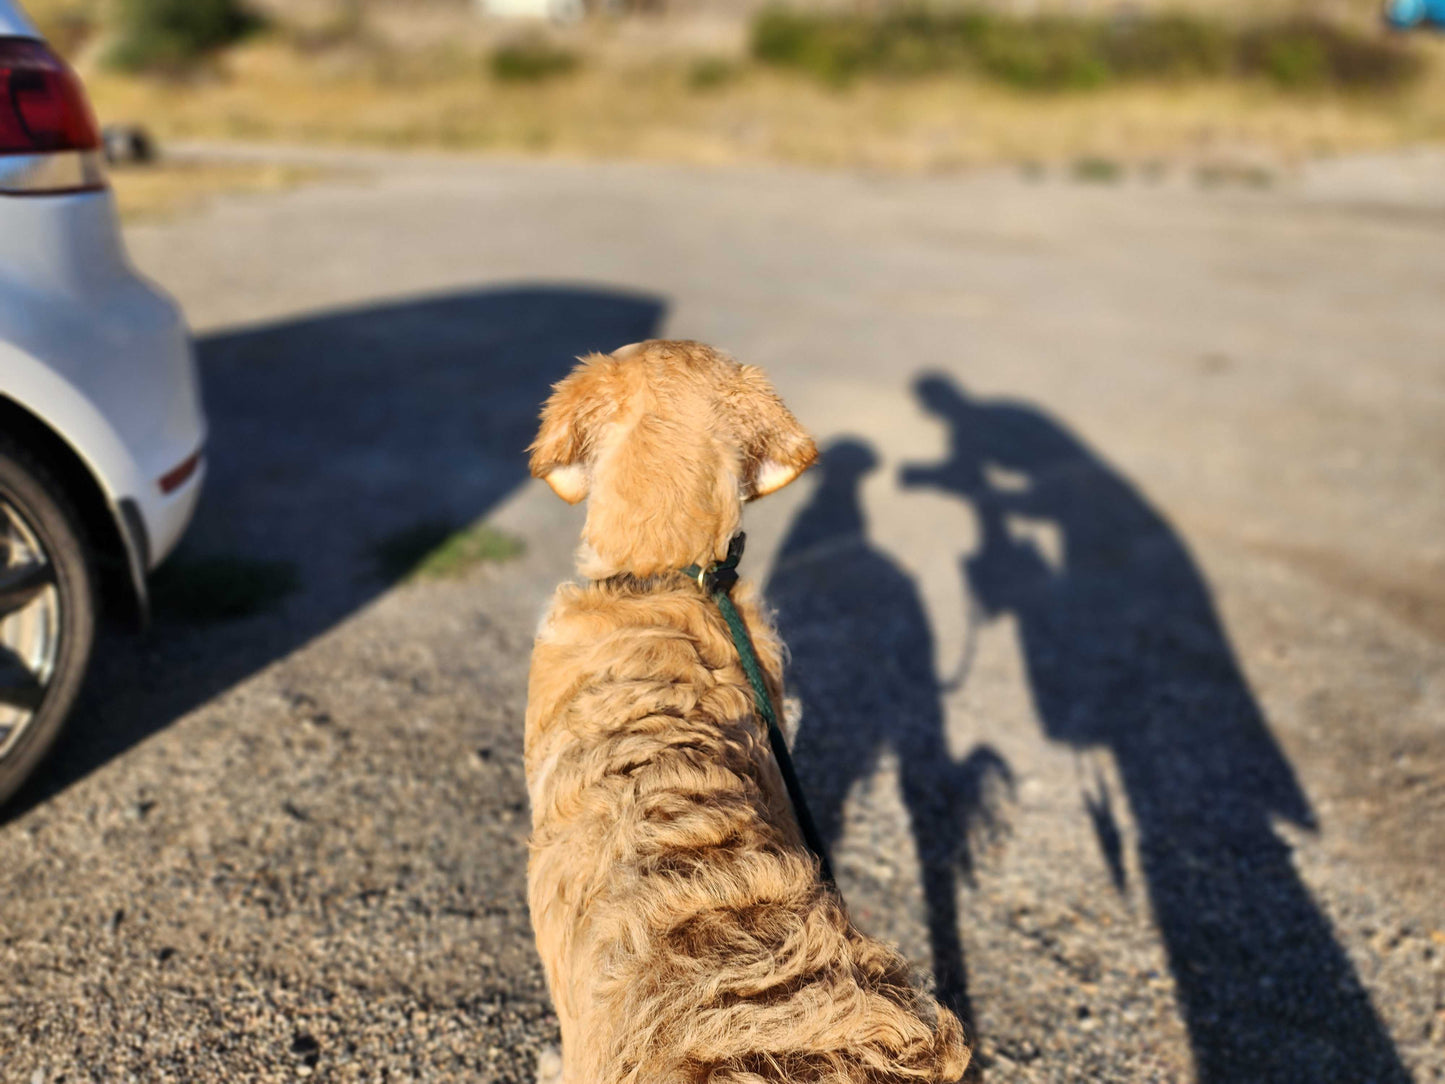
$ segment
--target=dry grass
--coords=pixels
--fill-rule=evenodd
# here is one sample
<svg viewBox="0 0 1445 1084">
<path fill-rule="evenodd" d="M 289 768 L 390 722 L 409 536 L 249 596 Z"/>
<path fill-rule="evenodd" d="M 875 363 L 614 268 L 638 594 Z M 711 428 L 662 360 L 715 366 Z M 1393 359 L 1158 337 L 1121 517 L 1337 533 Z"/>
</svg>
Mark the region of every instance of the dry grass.
<svg viewBox="0 0 1445 1084">
<path fill-rule="evenodd" d="M 184 84 L 116 75 L 83 61 L 100 51 L 95 41 L 76 51 L 101 119 L 143 123 L 164 141 L 184 138 L 515 152 L 590 158 L 645 158 L 705 164 L 768 161 L 922 172 L 1002 162 L 1070 162 L 1095 157 L 1130 162 L 1292 161 L 1303 157 L 1445 139 L 1445 38 L 1419 34 L 1416 46 L 1429 62 L 1427 75 L 1412 88 L 1392 95 L 1300 94 L 1240 81 L 1120 86 L 1076 94 L 1032 95 L 957 74 L 906 81 L 862 80 L 848 89 L 828 88 L 797 74 L 768 70 L 744 60 L 745 27 L 708 38 L 681 20 L 636 20 L 550 33 L 551 43 L 579 54 L 575 69 L 562 64 L 533 82 L 498 77 L 496 45 L 516 40 L 516 30 L 479 24 L 464 7 L 366 0 L 364 25 L 342 32 L 324 18 L 336 3 L 294 4 L 263 4 L 278 21 L 274 32 L 232 49 L 208 71 Z M 249 165 L 118 177 L 122 198 L 134 214 L 170 206 L 167 189 L 182 196 L 220 189 L 262 190 L 295 183 L 294 173 Z M 95 23 L 104 0 L 28 0 L 31 10 L 47 25 Z M 1200 10 L 1262 14 L 1296 8 L 1297 0 L 1196 0 Z M 1330 11 L 1361 28 L 1378 21 L 1377 0 L 1336 0 Z M 1148 7 L 1191 3 L 1187 0 L 1148 0 Z M 314 24 L 334 30 L 320 46 Z"/>
<path fill-rule="evenodd" d="M 322 172 L 309 167 L 276 164 L 163 161 L 153 165 L 114 170 L 110 178 L 122 218 L 128 222 L 196 209 L 211 197 L 220 194 L 281 191 L 315 178 Z"/>
<path fill-rule="evenodd" d="M 1284 94 L 1264 86 L 1221 82 L 1168 87 L 1138 86 L 1043 98 L 957 77 L 901 82 L 871 81 L 841 91 L 797 77 L 745 67 L 728 80 L 698 85 L 694 57 L 671 64 L 584 63 L 578 71 L 538 83 L 508 83 L 489 74 L 485 57 L 460 53 L 395 57 L 342 53 L 316 60 L 274 39 L 244 46 L 227 57 L 224 72 L 185 86 L 92 72 L 87 76 L 98 110 L 104 119 L 144 121 L 164 139 L 191 138 L 285 141 L 290 143 L 495 150 L 587 157 L 630 157 L 710 163 L 768 160 L 913 171 L 1012 161 L 1062 161 L 1093 155 L 1137 161 L 1164 158 L 1203 160 L 1240 153 L 1290 160 L 1309 155 L 1385 147 L 1445 137 L 1445 44 L 1431 42 L 1432 72 L 1420 85 L 1395 98 Z"/>
</svg>

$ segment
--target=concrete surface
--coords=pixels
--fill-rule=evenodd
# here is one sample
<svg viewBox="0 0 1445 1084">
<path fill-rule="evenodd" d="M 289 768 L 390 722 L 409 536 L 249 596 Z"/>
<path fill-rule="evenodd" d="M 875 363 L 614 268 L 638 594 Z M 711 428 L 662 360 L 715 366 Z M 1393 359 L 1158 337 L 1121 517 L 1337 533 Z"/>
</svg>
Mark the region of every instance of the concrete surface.
<svg viewBox="0 0 1445 1084">
<path fill-rule="evenodd" d="M 830 451 L 822 469 L 751 511 L 748 572 L 771 583 L 806 711 L 797 756 L 858 921 L 901 945 L 973 1019 L 988 1081 L 1445 1081 L 1445 216 L 1380 161 L 1258 191 L 982 177 L 922 180 L 633 166 L 389 159 L 371 154 L 333 180 L 280 195 L 238 197 L 129 235 L 137 263 L 181 298 L 198 329 L 214 423 L 213 474 L 190 551 L 292 561 L 303 587 L 271 614 L 194 627 L 163 614 L 147 637 L 110 636 L 69 736 L 47 772 L 0 824 L 0 1079 L 7 1081 L 529 1080 L 536 1051 L 556 1038 L 523 906 L 526 818 L 519 735 L 530 632 L 550 588 L 567 573 L 579 515 L 523 476 L 536 403 L 574 354 L 659 334 L 705 338 L 763 366 Z M 524 559 L 450 583 L 387 583 L 372 559 L 376 541 L 420 521 L 485 517 L 528 541 Z"/>
</svg>

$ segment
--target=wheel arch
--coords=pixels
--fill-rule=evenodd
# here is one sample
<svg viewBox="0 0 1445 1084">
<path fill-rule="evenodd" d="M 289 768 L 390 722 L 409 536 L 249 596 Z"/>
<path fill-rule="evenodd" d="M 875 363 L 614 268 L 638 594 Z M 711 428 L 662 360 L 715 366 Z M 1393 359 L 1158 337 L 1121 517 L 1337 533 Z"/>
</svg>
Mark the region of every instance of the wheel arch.
<svg viewBox="0 0 1445 1084">
<path fill-rule="evenodd" d="M 126 502 L 115 502 L 81 454 L 45 420 L 16 400 L 0 392 L 0 433 L 14 440 L 41 463 L 63 488 L 81 519 L 80 525 L 93 549 L 103 609 L 143 626 L 149 618 L 149 601 L 145 573 L 148 561 L 144 524 L 133 506 L 127 514 Z"/>
</svg>

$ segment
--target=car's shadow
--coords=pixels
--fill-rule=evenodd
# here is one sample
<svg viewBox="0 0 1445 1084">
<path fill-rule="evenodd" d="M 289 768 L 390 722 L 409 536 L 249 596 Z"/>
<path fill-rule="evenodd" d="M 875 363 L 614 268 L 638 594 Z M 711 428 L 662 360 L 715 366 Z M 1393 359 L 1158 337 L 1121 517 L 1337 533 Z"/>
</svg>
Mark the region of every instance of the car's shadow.
<svg viewBox="0 0 1445 1084">
<path fill-rule="evenodd" d="M 422 524 L 468 524 L 487 513 L 527 479 L 525 455 L 542 399 L 579 355 L 655 336 L 666 307 L 657 297 L 593 288 L 525 286 L 428 297 L 346 310 L 205 336 L 197 344 L 211 428 L 207 488 L 182 554 L 225 556 L 237 575 L 256 563 L 296 582 L 296 590 L 264 613 L 234 621 L 196 624 L 159 607 L 154 625 L 144 637 L 110 633 L 100 642 L 87 688 L 53 756 L 5 812 L 7 820 L 76 782 L 188 711 L 331 628 L 391 586 L 400 569 L 375 559 L 379 542 Z"/>
</svg>

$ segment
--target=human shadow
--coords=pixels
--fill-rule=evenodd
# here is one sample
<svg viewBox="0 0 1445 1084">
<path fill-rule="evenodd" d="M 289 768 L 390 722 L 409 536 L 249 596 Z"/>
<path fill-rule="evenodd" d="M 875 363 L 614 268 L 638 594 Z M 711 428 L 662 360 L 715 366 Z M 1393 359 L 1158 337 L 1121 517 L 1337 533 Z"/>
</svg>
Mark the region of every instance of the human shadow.
<svg viewBox="0 0 1445 1084">
<path fill-rule="evenodd" d="M 960 877 L 971 877 L 974 863 L 972 840 L 996 827 L 996 796 L 1012 782 L 1008 766 L 994 750 L 982 746 L 956 762 L 948 750 L 931 626 L 913 580 L 869 540 L 861 499 L 862 480 L 880 465 L 870 446 L 856 439 L 840 439 L 824 451 L 813 496 L 793 522 L 776 561 L 766 595 L 778 609 L 779 626 L 790 651 L 789 689 L 803 701 L 803 717 L 794 752 L 799 778 L 824 841 L 831 846 L 841 835 L 845 800 L 855 783 L 872 775 L 883 752 L 891 748 L 898 760 L 902 793 L 920 863 L 922 888 L 938 995 L 958 1013 L 972 1036 L 975 1028 L 956 903 Z"/>
<path fill-rule="evenodd" d="M 1247 685 L 1200 572 L 1181 539 L 1137 491 L 1058 422 L 1025 405 L 971 399 L 946 376 L 930 376 L 915 385 L 923 409 L 949 425 L 951 448 L 942 464 L 904 469 L 903 485 L 933 488 L 969 501 L 979 522 L 981 545 L 964 569 L 975 603 L 988 616 L 1011 614 L 1016 621 L 1037 714 L 1051 741 L 1112 754 L 1137 831 L 1137 860 L 1171 967 L 1201 1084 L 1244 1081 L 1400 1083 L 1410 1080 L 1357 975 L 1291 861 L 1290 849 L 1272 827 L 1275 817 L 1314 829 L 1311 807 Z M 1098 776 L 1084 800 L 1112 878 L 1122 890 L 1125 884 L 1122 845 L 1106 789 Z M 1020 518 L 1052 524 L 1061 541 L 1061 557 L 1019 538 Z"/>
<path fill-rule="evenodd" d="M 49 762 L 3 813 L 6 820 L 77 781 L 192 708 L 318 636 L 388 589 L 404 569 L 377 562 L 376 545 L 391 536 L 429 524 L 465 525 L 487 514 L 528 478 L 525 453 L 549 386 L 570 370 L 578 355 L 652 337 L 660 327 L 666 305 L 654 296 L 587 287 L 518 286 L 388 302 L 203 336 L 196 345 L 211 429 L 204 497 L 181 554 L 224 555 L 284 568 L 299 587 L 273 610 L 239 620 L 192 625 L 159 604 L 149 634 L 111 633 L 99 644 L 87 688 Z"/>
</svg>

